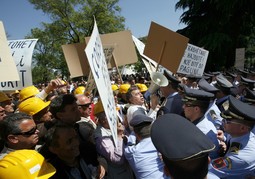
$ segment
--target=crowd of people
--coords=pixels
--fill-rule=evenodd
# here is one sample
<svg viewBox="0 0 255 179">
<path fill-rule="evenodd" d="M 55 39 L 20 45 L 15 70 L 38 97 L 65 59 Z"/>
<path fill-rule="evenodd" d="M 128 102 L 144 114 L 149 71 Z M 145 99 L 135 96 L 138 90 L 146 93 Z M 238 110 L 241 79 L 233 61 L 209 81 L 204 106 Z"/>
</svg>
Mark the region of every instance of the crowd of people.
<svg viewBox="0 0 255 179">
<path fill-rule="evenodd" d="M 157 83 L 152 92 L 148 89 L 153 82 L 148 75 L 137 75 L 121 76 L 115 75 L 111 77 L 111 85 L 116 107 L 117 125 L 117 142 L 114 141 L 109 122 L 100 97 L 96 89 L 92 91 L 86 91 L 86 81 L 76 82 L 69 82 L 58 79 L 54 79 L 47 83 L 28 87 L 10 92 L 0 91 L 0 150 L 0 178 L 13 178 L 17 177 L 32 178 L 43 176 L 48 178 L 69 179 L 93 179 L 97 178 L 114 179 L 124 178 L 129 179 L 135 178 L 140 179 L 165 178 L 180 179 L 255 178 L 255 106 L 255 73 L 242 70 L 237 70 L 225 72 L 208 72 L 201 76 L 173 74 L 166 70 L 162 74 L 167 80 L 167 84 L 161 85 Z M 14 166 L 10 160 L 17 162 L 20 166 Z M 13 172 L 15 169 L 18 173 Z M 35 166 L 39 167 L 31 169 Z"/>
</svg>

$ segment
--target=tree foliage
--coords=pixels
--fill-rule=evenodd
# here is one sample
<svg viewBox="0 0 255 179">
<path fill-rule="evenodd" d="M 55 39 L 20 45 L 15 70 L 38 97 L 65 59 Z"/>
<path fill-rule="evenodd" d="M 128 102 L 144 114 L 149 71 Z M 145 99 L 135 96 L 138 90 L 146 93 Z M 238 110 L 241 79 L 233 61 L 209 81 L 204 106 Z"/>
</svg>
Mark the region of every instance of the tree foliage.
<svg viewBox="0 0 255 179">
<path fill-rule="evenodd" d="M 33 78 L 34 82 L 46 81 L 51 79 L 52 76 L 60 74 L 64 77 L 68 77 L 69 74 L 62 50 L 61 45 L 72 43 L 81 43 L 85 41 L 85 37 L 90 36 L 93 30 L 94 18 L 96 19 L 99 31 L 102 34 L 124 30 L 124 17 L 120 16 L 121 9 L 117 4 L 119 0 L 43 0 L 45 1 L 37 0 L 29 0 L 30 3 L 33 4 L 35 9 L 43 11 L 51 19 L 51 23 L 42 23 L 42 28 L 38 28 L 32 29 L 30 34 L 25 38 L 38 38 L 39 40 L 36 46 L 33 58 Z"/>
<path fill-rule="evenodd" d="M 234 65 L 235 53 L 235 48 L 245 48 L 249 46 L 249 42 L 247 38 L 252 34 L 254 34 L 254 23 L 255 1 L 251 0 L 180 0 L 176 5 L 176 9 L 183 9 L 184 11 L 181 17 L 181 22 L 188 26 L 183 29 L 177 31 L 190 39 L 190 43 L 198 46 L 203 47 L 209 51 L 209 56 L 207 66 L 206 68 L 209 70 L 220 70 L 222 66 L 228 68 Z"/>
</svg>

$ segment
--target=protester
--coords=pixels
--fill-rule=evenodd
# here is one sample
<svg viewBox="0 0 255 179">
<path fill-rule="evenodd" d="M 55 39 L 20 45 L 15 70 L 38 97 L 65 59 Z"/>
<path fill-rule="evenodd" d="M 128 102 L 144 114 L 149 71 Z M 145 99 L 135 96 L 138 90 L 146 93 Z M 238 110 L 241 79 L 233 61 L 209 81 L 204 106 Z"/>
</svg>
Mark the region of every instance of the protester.
<svg viewBox="0 0 255 179">
<path fill-rule="evenodd" d="M 89 166 L 80 154 L 79 144 L 80 144 L 78 135 L 74 128 L 72 126 L 63 124 L 58 124 L 49 129 L 48 132 L 45 137 L 46 145 L 49 149 L 50 151 L 56 155 L 56 157 L 50 159 L 49 161 L 56 169 L 56 174 L 51 178 L 57 178 L 55 179 L 64 178 L 81 178 L 92 179 L 92 176 L 93 168 L 89 168 Z"/>
<path fill-rule="evenodd" d="M 143 114 L 153 118 L 153 119 L 157 119 L 156 118 L 158 103 L 158 97 L 155 95 L 151 95 L 151 105 L 148 113 L 147 110 L 147 109 L 144 104 L 145 102 L 144 98 L 138 87 L 134 86 L 132 86 L 128 91 L 126 95 L 128 102 L 129 100 L 130 105 L 127 111 L 127 119 L 126 117 L 127 126 L 125 127 L 129 127 L 132 131 L 132 126 L 129 125 L 134 116 L 138 114 Z"/>
<path fill-rule="evenodd" d="M 87 95 L 82 94 L 78 94 L 76 95 L 78 108 L 81 114 L 81 120 L 77 122 L 81 122 L 83 121 L 89 123 L 93 126 L 94 129 L 96 129 L 96 124 L 91 118 L 92 108 L 91 103 L 92 105 L 91 99 L 86 96 Z"/>
<path fill-rule="evenodd" d="M 125 179 L 131 179 L 133 178 L 133 174 L 131 169 L 128 163 L 125 158 L 124 153 L 123 137 L 124 131 L 124 126 L 119 122 L 117 122 L 117 146 L 114 145 L 113 136 L 110 129 L 110 125 L 109 124 L 101 101 L 99 101 L 95 106 L 95 111 L 94 112 L 96 116 L 98 119 L 98 124 L 97 128 L 95 132 L 96 147 L 99 154 L 103 156 L 107 161 L 108 166 L 108 170 L 106 178 L 109 179 L 121 178 Z"/>
<path fill-rule="evenodd" d="M 98 168 L 98 174 L 99 178 L 102 178 L 107 170 L 107 166 L 106 162 L 103 158 L 98 156 L 96 149 L 95 142 L 93 139 L 94 128 L 89 126 L 84 122 L 77 123 L 81 118 L 81 114 L 78 108 L 76 101 L 77 100 L 74 95 L 70 94 L 63 94 L 58 96 L 51 101 L 50 107 L 50 111 L 58 123 L 69 125 L 75 128 L 78 134 L 80 141 L 80 146 L 81 156 L 85 161 L 88 165 L 91 164 L 96 167 Z M 48 155 L 45 148 L 43 148 L 42 151 L 44 157 Z"/>
<path fill-rule="evenodd" d="M 6 115 L 5 110 L 1 105 L 0 108 L 0 121 L 3 120 L 3 119 Z"/>
<path fill-rule="evenodd" d="M 2 151 L 1 150 L 0 158 L 2 158 L 9 153 L 15 150 L 28 149 L 35 149 L 39 139 L 38 134 L 39 132 L 33 119 L 28 115 L 24 113 L 13 113 L 15 114 L 10 114 L 5 117 L 4 118 L 0 123 L 1 134 L 1 138 L 4 142 L 4 147 Z"/>
<path fill-rule="evenodd" d="M 23 112 L 31 116 L 34 120 L 36 124 L 39 131 L 40 131 L 39 136 L 39 143 L 42 144 L 43 144 L 44 140 L 44 137 L 47 132 L 48 129 L 54 124 L 54 120 L 50 111 L 49 110 L 50 101 L 45 102 L 39 98 L 37 97 L 31 97 L 21 102 L 18 107 L 20 112 Z"/>
<path fill-rule="evenodd" d="M 4 92 L 0 92 L 0 105 L 3 109 L 4 108 L 6 116 L 7 115 L 14 113 L 14 105 L 11 98 L 8 97 Z"/>
<path fill-rule="evenodd" d="M 153 144 L 151 140 L 150 134 L 151 126 L 153 119 L 143 114 L 139 114 L 134 116 L 130 123 L 134 130 L 134 136 L 131 138 L 128 139 L 125 146 L 125 156 L 129 163 L 132 169 L 135 174 L 136 178 L 151 179 L 157 179 L 168 178 L 168 177 L 164 175 L 164 165 L 160 158 L 158 151 L 156 149 Z M 137 137 L 136 138 L 136 143 L 133 139 L 133 137 Z"/>
<path fill-rule="evenodd" d="M 151 134 L 151 138 L 153 143 L 162 156 L 165 166 L 164 170 L 166 175 L 174 179 L 206 179 L 207 174 L 208 170 L 208 164 L 210 160 L 208 156 L 210 151 L 214 149 L 213 143 L 194 125 L 181 116 L 176 114 L 166 114 L 159 117 L 152 125 Z"/>
</svg>

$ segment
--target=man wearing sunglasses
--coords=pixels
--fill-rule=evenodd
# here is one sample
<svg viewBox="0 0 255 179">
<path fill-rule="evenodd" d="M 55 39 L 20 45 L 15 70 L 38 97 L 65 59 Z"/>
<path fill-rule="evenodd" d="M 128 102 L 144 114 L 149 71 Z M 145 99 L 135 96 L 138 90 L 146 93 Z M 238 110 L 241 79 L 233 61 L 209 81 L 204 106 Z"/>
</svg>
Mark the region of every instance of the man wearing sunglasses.
<svg viewBox="0 0 255 179">
<path fill-rule="evenodd" d="M 83 121 L 88 123 L 92 125 L 94 129 L 96 129 L 96 125 L 94 121 L 92 120 L 90 116 L 92 112 L 91 99 L 89 99 L 86 95 L 82 94 L 77 94 L 79 95 L 76 95 L 77 100 L 76 102 L 78 106 L 78 108 L 81 114 L 81 120 L 77 122 L 83 122 Z"/>
<path fill-rule="evenodd" d="M 28 149 L 35 149 L 36 145 L 38 142 L 39 136 L 38 138 L 39 129 L 38 131 L 34 121 L 30 116 L 24 113 L 13 113 L 15 114 L 10 114 L 3 119 L 0 123 L 1 135 L 2 140 L 3 140 L 5 145 L 2 151 L 1 150 L 0 158 L 2 158 L 9 153 L 15 150 Z"/>
<path fill-rule="evenodd" d="M 238 100 L 232 96 L 229 96 L 229 103 L 228 109 L 221 113 L 221 115 L 224 119 L 223 120 L 223 126 L 226 133 L 228 134 L 226 138 L 227 150 L 224 157 L 218 158 L 212 161 L 210 167 L 210 172 L 216 175 L 221 178 L 232 178 L 230 179 L 239 178 L 247 178 L 255 176 L 255 134 L 251 130 L 253 129 L 255 122 L 255 110 L 254 106 L 249 105 L 242 102 Z"/>
<path fill-rule="evenodd" d="M 183 99 L 184 104 L 183 106 L 185 117 L 189 120 L 201 130 L 205 135 L 209 137 L 214 144 L 215 145 L 215 149 L 209 153 L 211 158 L 215 158 L 219 157 L 219 153 L 218 152 L 220 149 L 220 142 L 217 138 L 217 130 L 213 123 L 205 116 L 205 114 L 209 106 L 211 100 L 214 96 L 214 94 L 201 90 L 193 89 L 186 87 L 184 87 L 184 94 L 185 92 Z"/>
</svg>

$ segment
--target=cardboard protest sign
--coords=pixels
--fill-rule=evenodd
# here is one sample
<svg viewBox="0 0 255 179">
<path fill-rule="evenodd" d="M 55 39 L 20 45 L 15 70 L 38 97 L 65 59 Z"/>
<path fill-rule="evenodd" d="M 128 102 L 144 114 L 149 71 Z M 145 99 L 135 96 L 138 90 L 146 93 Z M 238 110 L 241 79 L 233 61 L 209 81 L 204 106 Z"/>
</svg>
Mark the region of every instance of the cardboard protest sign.
<svg viewBox="0 0 255 179">
<path fill-rule="evenodd" d="M 0 82 L 15 81 L 19 81 L 19 75 L 13 57 L 12 58 L 10 47 L 9 49 L 8 44 L 4 28 L 3 24 L 0 20 Z"/>
<path fill-rule="evenodd" d="M 117 66 L 120 66 L 128 64 L 136 63 L 138 60 L 134 44 L 132 39 L 132 35 L 130 31 L 126 30 L 127 31 L 123 31 L 112 33 L 100 35 L 101 40 L 103 45 L 103 47 L 111 45 L 114 47 L 113 55 L 116 62 Z M 90 37 L 87 37 L 85 39 L 87 43 L 89 41 Z M 108 66 L 110 68 L 115 66 Z"/>
<path fill-rule="evenodd" d="M 95 20 L 93 31 L 90 39 L 85 50 L 92 73 L 103 105 L 104 109 L 112 134 L 113 139 L 116 146 L 117 146 L 117 119 L 116 108 L 114 100 L 113 93 L 111 87 L 111 83 L 107 67 L 106 60 L 104 54 L 103 45 L 102 45 L 99 33 L 96 22 Z"/>
<path fill-rule="evenodd" d="M 32 80 L 32 74 L 31 69 L 32 57 L 33 51 L 38 39 L 23 39 L 21 40 L 12 40 L 8 41 L 12 56 L 16 65 L 19 75 L 20 81 L 15 81 L 1 82 L 0 89 L 1 90 L 19 90 L 24 88 L 25 87 L 33 85 Z"/>
<path fill-rule="evenodd" d="M 176 73 L 180 63 L 182 57 L 187 46 L 187 44 L 189 40 L 188 38 L 183 36 L 164 27 L 159 25 L 154 22 L 152 22 L 150 27 L 149 34 L 148 36 L 146 45 L 143 53 L 150 58 L 156 62 L 174 73 Z"/>
<path fill-rule="evenodd" d="M 145 46 L 143 42 L 142 42 L 134 36 L 132 36 L 132 38 L 138 50 L 143 62 L 144 63 L 146 68 L 150 74 L 151 74 L 151 73 L 156 71 L 157 63 L 145 55 L 143 54 Z"/>
<path fill-rule="evenodd" d="M 188 44 L 183 57 L 180 64 L 177 72 L 180 73 L 185 74 L 189 74 L 197 76 L 202 76 L 205 68 L 209 52 L 208 50 L 203 49 L 191 44 Z"/>
<path fill-rule="evenodd" d="M 86 43 L 77 43 L 73 44 L 70 44 L 62 45 L 62 47 L 64 54 L 68 67 L 69 71 L 71 75 L 71 78 L 88 75 L 90 71 L 90 68 L 87 59 L 86 55 L 84 52 L 85 46 L 86 48 Z"/>
<path fill-rule="evenodd" d="M 245 54 L 245 48 L 238 48 L 236 49 L 235 62 L 235 68 L 240 69 L 244 69 Z"/>
</svg>

